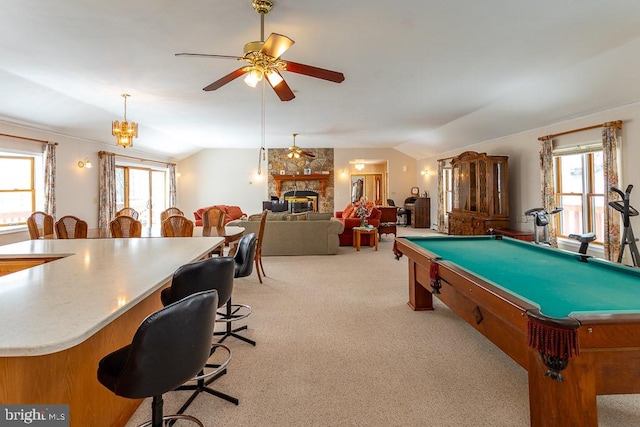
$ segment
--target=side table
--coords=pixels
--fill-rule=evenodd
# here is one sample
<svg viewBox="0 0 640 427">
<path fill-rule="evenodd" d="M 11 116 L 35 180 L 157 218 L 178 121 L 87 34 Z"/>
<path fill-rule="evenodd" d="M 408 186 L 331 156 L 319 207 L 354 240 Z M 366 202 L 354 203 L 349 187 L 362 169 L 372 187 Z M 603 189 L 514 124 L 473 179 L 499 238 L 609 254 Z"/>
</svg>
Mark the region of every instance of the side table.
<svg viewBox="0 0 640 427">
<path fill-rule="evenodd" d="M 353 230 L 354 235 L 353 240 L 353 246 L 356 246 L 356 251 L 360 251 L 361 243 L 361 235 L 366 234 L 370 236 L 369 241 L 369 247 L 375 247 L 376 252 L 378 249 L 378 231 L 376 227 L 371 228 L 363 227 L 354 227 Z"/>
</svg>

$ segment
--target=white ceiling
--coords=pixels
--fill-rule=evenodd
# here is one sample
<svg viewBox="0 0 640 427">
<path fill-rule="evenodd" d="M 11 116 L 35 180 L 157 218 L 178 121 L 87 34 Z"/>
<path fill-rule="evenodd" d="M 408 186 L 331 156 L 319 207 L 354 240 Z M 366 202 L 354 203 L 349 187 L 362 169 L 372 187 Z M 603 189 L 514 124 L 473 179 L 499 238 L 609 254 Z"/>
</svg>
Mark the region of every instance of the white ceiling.
<svg viewBox="0 0 640 427">
<path fill-rule="evenodd" d="M 304 147 L 392 147 L 418 158 L 599 111 L 640 101 L 640 2 L 636 0 L 539 0 L 535 1 L 479 0 L 333 0 L 311 1 L 274 0 L 275 8 L 265 18 L 265 33 L 285 34 L 297 42 L 282 57 L 292 61 L 343 72 L 347 78 L 341 85 L 287 72 L 284 76 L 297 98 L 282 103 L 268 86 L 265 99 L 266 147 L 286 147 L 292 142 L 291 133 L 298 132 L 297 145 Z M 129 93 L 128 119 L 140 123 L 139 137 L 135 142 L 136 151 L 165 154 L 178 160 L 205 147 L 260 147 L 261 92 L 238 79 L 214 92 L 203 92 L 203 87 L 241 66 L 232 60 L 174 57 L 178 51 L 242 56 L 244 43 L 260 39 L 260 17 L 251 6 L 251 0 L 106 0 L 0 0 L 0 120 L 31 126 L 94 141 L 112 143 L 110 122 L 123 119 L 122 93 Z"/>
</svg>

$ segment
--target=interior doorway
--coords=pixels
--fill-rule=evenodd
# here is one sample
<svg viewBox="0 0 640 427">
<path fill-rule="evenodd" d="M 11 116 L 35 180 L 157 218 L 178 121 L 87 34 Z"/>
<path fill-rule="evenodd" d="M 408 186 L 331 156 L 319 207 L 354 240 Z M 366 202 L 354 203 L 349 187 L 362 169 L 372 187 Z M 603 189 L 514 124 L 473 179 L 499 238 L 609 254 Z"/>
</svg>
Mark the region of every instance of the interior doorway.
<svg viewBox="0 0 640 427">
<path fill-rule="evenodd" d="M 355 202 L 364 197 L 378 206 L 384 205 L 388 197 L 388 168 L 386 160 L 352 160 L 350 163 L 350 183 L 351 187 L 350 192 L 351 198 L 351 202 Z"/>
</svg>

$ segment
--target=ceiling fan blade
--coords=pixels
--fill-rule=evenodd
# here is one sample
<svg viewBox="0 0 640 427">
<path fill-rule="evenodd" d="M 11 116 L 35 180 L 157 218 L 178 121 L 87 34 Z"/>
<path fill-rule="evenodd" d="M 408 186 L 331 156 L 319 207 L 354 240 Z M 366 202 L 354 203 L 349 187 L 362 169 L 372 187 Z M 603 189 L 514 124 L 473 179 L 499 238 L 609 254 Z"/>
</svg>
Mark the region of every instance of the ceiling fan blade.
<svg viewBox="0 0 640 427">
<path fill-rule="evenodd" d="M 302 64 L 289 61 L 286 62 L 285 70 L 291 72 L 305 75 L 313 77 L 338 83 L 340 83 L 345 80 L 343 73 L 338 72 L 320 68 Z"/>
<path fill-rule="evenodd" d="M 251 67 L 241 67 L 218 80 L 203 88 L 204 91 L 211 91 L 215 90 L 232 81 L 241 76 L 249 71 Z"/>
<path fill-rule="evenodd" d="M 313 158 L 317 157 L 313 154 L 309 152 L 305 151 L 300 151 L 300 155 L 301 154 L 308 157 Z"/>
<path fill-rule="evenodd" d="M 274 86 L 268 77 L 267 80 L 281 101 L 289 101 L 295 98 L 295 96 L 293 92 L 284 79 Z"/>
<path fill-rule="evenodd" d="M 295 43 L 293 40 L 283 35 L 275 33 L 271 33 L 260 50 L 261 53 L 265 54 L 274 58 L 278 58 Z"/>
<path fill-rule="evenodd" d="M 241 57 L 225 55 L 208 54 L 190 53 L 176 53 L 175 56 L 195 57 L 216 58 L 227 59 L 231 59 L 242 60 L 243 58 Z"/>
</svg>

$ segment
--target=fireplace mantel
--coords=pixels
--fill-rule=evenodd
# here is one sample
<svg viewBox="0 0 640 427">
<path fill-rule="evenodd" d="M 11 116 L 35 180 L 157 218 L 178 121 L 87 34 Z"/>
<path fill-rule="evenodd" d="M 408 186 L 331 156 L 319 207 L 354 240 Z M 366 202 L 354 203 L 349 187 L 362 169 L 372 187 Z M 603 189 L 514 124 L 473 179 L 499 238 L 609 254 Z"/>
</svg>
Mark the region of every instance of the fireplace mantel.
<svg viewBox="0 0 640 427">
<path fill-rule="evenodd" d="M 286 175 L 275 174 L 271 176 L 273 176 L 275 183 L 277 197 L 281 197 L 281 188 L 282 182 L 287 181 L 320 181 L 321 185 L 321 192 L 323 196 L 325 195 L 326 185 L 327 181 L 331 175 L 327 174 L 319 174 L 297 175 Z"/>
</svg>

